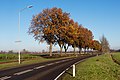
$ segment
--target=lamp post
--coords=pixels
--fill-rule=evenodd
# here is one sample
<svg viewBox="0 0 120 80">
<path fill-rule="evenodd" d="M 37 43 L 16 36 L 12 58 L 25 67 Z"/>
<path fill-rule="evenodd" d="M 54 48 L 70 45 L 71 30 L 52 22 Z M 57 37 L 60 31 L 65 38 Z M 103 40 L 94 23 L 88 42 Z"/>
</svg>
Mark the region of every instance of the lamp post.
<svg viewBox="0 0 120 80">
<path fill-rule="evenodd" d="M 30 5 L 24 8 L 19 11 L 18 24 L 18 32 L 19 40 L 15 42 L 19 43 L 21 42 L 20 39 L 20 13 L 26 9 L 28 8 L 32 8 L 34 6 Z M 21 63 L 21 59 L 20 50 L 19 48 L 18 57 L 19 65 Z"/>
</svg>

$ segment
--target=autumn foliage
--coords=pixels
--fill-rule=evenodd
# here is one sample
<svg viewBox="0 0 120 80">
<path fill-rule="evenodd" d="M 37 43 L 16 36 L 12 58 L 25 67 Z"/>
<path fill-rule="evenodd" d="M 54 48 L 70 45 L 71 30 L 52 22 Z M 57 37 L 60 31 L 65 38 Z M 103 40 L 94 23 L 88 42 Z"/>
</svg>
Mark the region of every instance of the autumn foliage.
<svg viewBox="0 0 120 80">
<path fill-rule="evenodd" d="M 82 48 L 87 49 L 93 49 L 100 50 L 101 46 L 100 48 L 100 43 L 98 41 L 94 40 L 93 41 L 93 36 L 92 31 L 88 30 L 90 29 L 85 28 L 81 25 L 80 25 L 76 22 L 74 22 L 74 20 L 70 18 L 70 14 L 65 12 L 63 12 L 61 8 L 57 8 L 56 7 L 49 9 L 45 9 L 40 13 L 34 16 L 33 17 L 31 23 L 31 25 L 28 32 L 30 33 L 28 34 L 32 34 L 34 38 L 40 42 L 46 41 L 44 42 L 46 42 L 50 45 L 49 49 L 50 53 L 50 56 L 52 56 L 52 45 L 54 44 L 58 44 L 60 48 L 60 52 L 62 56 L 62 50 L 64 47 L 65 53 L 67 51 L 69 46 L 72 46 L 74 49 L 74 53 L 76 47 L 80 49 L 79 50 L 80 53 Z"/>
</svg>

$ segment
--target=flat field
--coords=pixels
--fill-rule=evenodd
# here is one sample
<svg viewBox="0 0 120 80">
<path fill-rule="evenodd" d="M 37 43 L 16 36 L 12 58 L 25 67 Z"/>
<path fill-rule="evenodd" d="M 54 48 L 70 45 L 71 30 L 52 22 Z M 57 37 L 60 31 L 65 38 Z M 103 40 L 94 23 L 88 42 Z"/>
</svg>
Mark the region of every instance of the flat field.
<svg viewBox="0 0 120 80">
<path fill-rule="evenodd" d="M 11 53 L 9 54 L 0 54 L 0 69 L 4 69 L 14 67 L 27 65 L 36 63 L 48 61 L 53 60 L 61 59 L 66 58 L 75 57 L 75 56 L 70 54 L 69 56 L 69 54 L 67 55 L 62 54 L 64 55 L 62 56 L 61 56 L 58 54 L 53 54 L 52 58 L 51 56 L 50 58 L 49 54 L 21 54 L 21 64 L 18 63 L 18 54 L 14 54 L 16 53 L 12 54 Z"/>
</svg>

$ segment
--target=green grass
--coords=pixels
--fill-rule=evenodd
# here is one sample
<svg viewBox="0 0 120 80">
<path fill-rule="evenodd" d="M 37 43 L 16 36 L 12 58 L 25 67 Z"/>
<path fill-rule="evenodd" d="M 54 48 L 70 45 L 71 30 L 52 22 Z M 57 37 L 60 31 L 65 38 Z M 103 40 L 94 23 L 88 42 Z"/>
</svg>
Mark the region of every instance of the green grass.
<svg viewBox="0 0 120 80">
<path fill-rule="evenodd" d="M 14 67 L 27 65 L 35 63 L 47 61 L 51 60 L 53 59 L 47 59 L 40 57 L 39 58 L 28 60 L 26 60 L 24 61 L 20 63 L 22 64 L 18 64 L 18 62 L 4 63 L 6 64 L 0 64 L 0 69 L 5 69 Z"/>
<path fill-rule="evenodd" d="M 116 52 L 118 53 L 112 53 L 113 58 L 120 63 L 120 52 Z"/>
<path fill-rule="evenodd" d="M 91 58 L 88 59 L 83 62 L 79 63 L 76 67 L 76 75 L 74 79 L 70 74 L 72 74 L 72 70 L 71 69 L 66 72 L 62 77 L 62 78 L 58 80 L 120 80 L 120 65 L 117 64 L 113 62 L 113 60 L 111 58 L 110 54 L 106 54 L 104 55 L 98 56 Z"/>
<path fill-rule="evenodd" d="M 13 60 L 17 60 L 18 58 L 18 54 L 16 53 L 9 53 L 5 54 L 0 54 L 0 62 L 3 61 L 8 61 L 11 60 L 9 61 Z M 21 54 L 21 59 L 30 59 L 38 57 L 39 56 L 35 56 L 34 54 Z"/>
<path fill-rule="evenodd" d="M 53 55 L 53 57 L 49 57 L 48 54 L 41 54 L 43 55 L 39 54 L 22 54 L 21 57 L 24 61 L 23 60 L 21 64 L 18 64 L 18 62 L 12 62 L 8 63 L 0 64 L 0 69 L 5 69 L 13 67 L 22 66 L 36 63 L 48 61 L 53 60 L 61 59 L 65 58 L 76 57 L 74 56 L 68 56 L 70 57 L 64 56 L 60 57 L 59 55 Z M 7 54 L 7 58 L 6 59 L 6 54 L 0 54 L 0 63 L 3 62 L 16 61 L 18 60 L 18 54 Z M 47 56 L 47 58 L 43 58 L 46 57 Z"/>
</svg>

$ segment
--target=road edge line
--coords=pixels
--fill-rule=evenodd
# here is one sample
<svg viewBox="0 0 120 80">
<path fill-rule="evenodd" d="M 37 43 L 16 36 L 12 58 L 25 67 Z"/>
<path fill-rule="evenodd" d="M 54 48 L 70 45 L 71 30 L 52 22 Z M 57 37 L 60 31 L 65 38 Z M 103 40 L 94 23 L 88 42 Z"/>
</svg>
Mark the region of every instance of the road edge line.
<svg viewBox="0 0 120 80">
<path fill-rule="evenodd" d="M 72 65 L 67 68 L 54 79 L 55 80 L 56 80 L 61 76 L 69 69 L 71 69 L 69 68 L 73 66 Z M 86 60 L 87 59 L 83 59 L 79 61 L 73 64 L 75 64 L 75 65 Z"/>
</svg>

